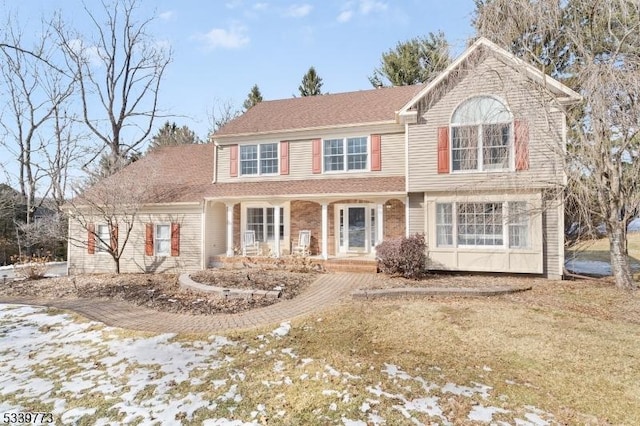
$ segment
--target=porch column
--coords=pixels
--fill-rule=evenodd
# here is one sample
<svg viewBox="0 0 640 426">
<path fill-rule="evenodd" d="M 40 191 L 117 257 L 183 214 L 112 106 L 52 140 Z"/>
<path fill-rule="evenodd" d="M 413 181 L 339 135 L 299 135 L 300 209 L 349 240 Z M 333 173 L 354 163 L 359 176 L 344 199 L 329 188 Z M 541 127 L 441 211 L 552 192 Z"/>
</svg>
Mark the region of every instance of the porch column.
<svg viewBox="0 0 640 426">
<path fill-rule="evenodd" d="M 385 203 L 381 203 L 376 205 L 377 210 L 376 231 L 376 240 L 378 241 L 373 242 L 374 246 L 378 244 L 383 241 L 384 237 L 384 215 Z"/>
<path fill-rule="evenodd" d="M 321 223 L 322 231 L 322 258 L 326 260 L 328 257 L 328 203 L 321 203 L 322 211 L 322 219 Z"/>
<path fill-rule="evenodd" d="M 234 208 L 234 204 L 230 203 L 226 203 L 226 218 L 227 216 L 226 225 L 226 253 L 227 257 L 234 257 L 233 240 L 233 230 L 234 216 L 233 212 Z"/>
<path fill-rule="evenodd" d="M 275 206 L 274 209 L 274 244 L 273 248 L 275 257 L 278 258 L 280 257 L 280 214 L 281 206 Z"/>
</svg>

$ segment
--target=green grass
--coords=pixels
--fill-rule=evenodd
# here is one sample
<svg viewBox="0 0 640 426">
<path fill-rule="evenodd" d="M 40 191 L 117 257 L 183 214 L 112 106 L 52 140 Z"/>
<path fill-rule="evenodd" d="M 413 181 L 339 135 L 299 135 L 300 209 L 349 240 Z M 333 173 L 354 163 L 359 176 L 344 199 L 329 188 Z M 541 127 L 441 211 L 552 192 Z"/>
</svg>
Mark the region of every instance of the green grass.
<svg viewBox="0 0 640 426">
<path fill-rule="evenodd" d="M 572 259 L 600 261 L 609 262 L 610 260 L 609 240 L 606 237 L 604 238 L 582 242 L 568 250 L 567 250 L 565 255 L 566 259 Z M 628 233 L 628 245 L 629 255 L 633 263 L 640 265 L 640 232 Z"/>
</svg>

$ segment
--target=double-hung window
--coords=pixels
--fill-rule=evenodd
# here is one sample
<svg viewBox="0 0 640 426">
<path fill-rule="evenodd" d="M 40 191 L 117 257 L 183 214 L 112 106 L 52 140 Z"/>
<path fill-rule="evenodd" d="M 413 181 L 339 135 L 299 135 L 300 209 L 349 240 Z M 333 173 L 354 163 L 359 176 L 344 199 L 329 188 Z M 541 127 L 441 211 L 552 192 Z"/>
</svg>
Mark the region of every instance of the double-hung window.
<svg viewBox="0 0 640 426">
<path fill-rule="evenodd" d="M 106 224 L 98 224 L 96 227 L 96 233 L 98 242 L 97 247 L 97 252 L 108 252 L 111 242 L 111 236 L 109 230 L 109 226 Z"/>
<path fill-rule="evenodd" d="M 368 137 L 353 137 L 352 138 L 324 139 L 323 158 L 324 156 L 324 172 L 341 171 L 367 170 L 368 161 Z"/>
<path fill-rule="evenodd" d="M 275 209 L 272 207 L 248 207 L 247 212 L 246 229 L 255 231 L 256 240 L 261 242 L 273 240 L 275 223 L 274 217 Z M 279 235 L 280 239 L 284 238 L 284 209 L 280 207 L 280 211 L 279 220 L 280 218 Z"/>
<path fill-rule="evenodd" d="M 496 99 L 488 96 L 470 98 L 458 107 L 451 118 L 451 164 L 453 172 L 460 171 L 506 170 L 511 168 L 513 153 L 513 118 L 506 106 Z"/>
<path fill-rule="evenodd" d="M 530 214 L 525 201 L 517 201 L 513 202 L 476 202 L 454 203 L 436 203 L 436 247 L 457 247 L 506 248 L 505 241 L 508 241 L 508 248 L 524 249 L 529 248 L 530 244 Z"/>
<path fill-rule="evenodd" d="M 278 174 L 278 143 L 265 143 L 267 144 L 247 145 L 240 145 L 240 175 L 246 175 Z"/>
<path fill-rule="evenodd" d="M 154 251 L 156 256 L 169 256 L 171 248 L 171 228 L 169 224 L 155 224 L 155 230 Z"/>
</svg>

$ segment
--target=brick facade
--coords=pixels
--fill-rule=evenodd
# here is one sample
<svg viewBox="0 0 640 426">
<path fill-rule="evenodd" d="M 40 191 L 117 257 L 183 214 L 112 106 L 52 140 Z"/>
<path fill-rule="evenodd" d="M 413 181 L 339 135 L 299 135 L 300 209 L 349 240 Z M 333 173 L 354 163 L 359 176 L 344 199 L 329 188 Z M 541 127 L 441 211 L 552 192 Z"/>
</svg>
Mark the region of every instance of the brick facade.
<svg viewBox="0 0 640 426">
<path fill-rule="evenodd" d="M 297 244 L 300 230 L 311 230 L 311 235 L 310 255 L 316 255 L 321 253 L 322 217 L 321 205 L 315 202 L 295 200 L 290 202 L 290 235 L 292 240 L 292 244 Z"/>
<path fill-rule="evenodd" d="M 405 205 L 401 200 L 395 199 L 385 202 L 384 217 L 384 239 L 400 237 L 405 236 Z"/>
</svg>

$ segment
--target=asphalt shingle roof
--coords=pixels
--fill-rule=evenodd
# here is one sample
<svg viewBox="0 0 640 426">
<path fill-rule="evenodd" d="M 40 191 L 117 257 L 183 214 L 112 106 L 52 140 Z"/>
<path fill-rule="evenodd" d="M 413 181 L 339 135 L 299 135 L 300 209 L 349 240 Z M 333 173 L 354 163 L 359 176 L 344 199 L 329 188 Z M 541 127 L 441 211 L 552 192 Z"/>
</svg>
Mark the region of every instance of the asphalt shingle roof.
<svg viewBox="0 0 640 426">
<path fill-rule="evenodd" d="M 226 124 L 215 134 L 213 138 L 244 134 L 258 134 L 291 130 L 310 129 L 335 126 L 393 121 L 396 113 L 424 87 L 423 85 L 414 85 L 410 86 L 400 86 L 350 92 L 260 102 L 240 116 Z"/>
</svg>

